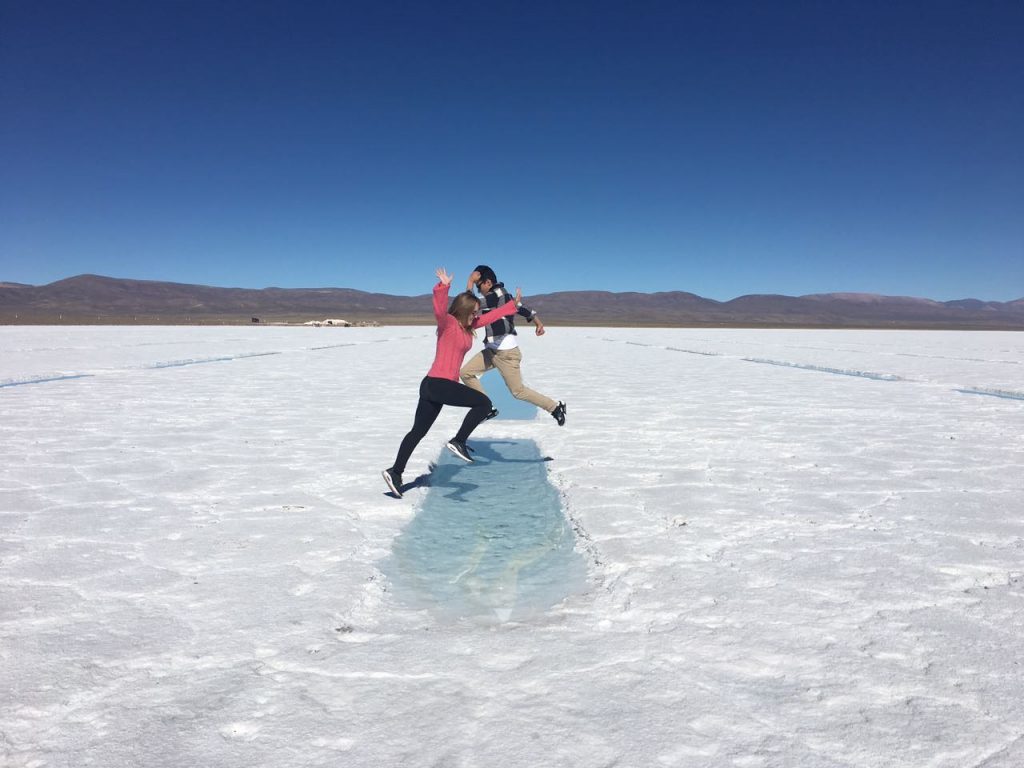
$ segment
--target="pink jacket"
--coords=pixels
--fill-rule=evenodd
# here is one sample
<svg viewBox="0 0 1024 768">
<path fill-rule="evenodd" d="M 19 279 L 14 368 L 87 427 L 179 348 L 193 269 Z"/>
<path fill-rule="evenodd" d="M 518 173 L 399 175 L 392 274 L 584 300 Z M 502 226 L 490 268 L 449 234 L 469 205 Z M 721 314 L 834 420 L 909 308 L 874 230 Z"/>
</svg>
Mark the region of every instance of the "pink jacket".
<svg viewBox="0 0 1024 768">
<path fill-rule="evenodd" d="M 443 378 L 455 381 L 459 380 L 458 374 L 465 355 L 472 345 L 473 336 L 463 328 L 454 316 L 448 314 L 448 287 L 440 282 L 433 288 L 433 307 L 438 327 L 435 359 L 426 376 Z M 511 301 L 501 307 L 486 313 L 476 318 L 472 324 L 474 329 L 490 324 L 501 318 L 515 313 L 517 309 L 515 302 Z"/>
</svg>

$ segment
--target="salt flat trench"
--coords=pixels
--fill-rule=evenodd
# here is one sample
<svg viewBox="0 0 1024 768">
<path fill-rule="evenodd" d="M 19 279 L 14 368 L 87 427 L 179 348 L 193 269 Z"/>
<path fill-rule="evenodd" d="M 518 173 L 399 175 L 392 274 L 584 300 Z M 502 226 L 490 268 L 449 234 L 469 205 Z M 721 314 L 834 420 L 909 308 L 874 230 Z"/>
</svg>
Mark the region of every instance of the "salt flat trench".
<svg viewBox="0 0 1024 768">
<path fill-rule="evenodd" d="M 677 353 L 711 357 L 731 358 L 742 362 L 798 369 L 820 373 L 856 377 L 879 381 L 909 383 L 917 383 L 914 379 L 905 378 L 893 373 L 828 367 L 769 358 L 732 355 L 716 351 L 680 348 L 672 346 L 600 337 L 586 337 L 604 342 L 616 343 Z M 1024 401 L 1024 391 L 982 386 L 950 388 L 950 391 L 958 394 L 975 395 L 1012 400 Z M 990 360 L 978 358 L 967 358 L 899 353 L 901 356 L 974 362 L 995 363 L 1010 365 L 1021 365 L 1021 361 L 1007 360 Z M 819 348 L 805 346 L 800 348 L 813 349 Z"/>
<path fill-rule="evenodd" d="M 398 337 L 304 347 L 288 350 L 272 350 L 213 355 L 198 357 L 157 361 L 132 365 L 92 371 L 65 371 L 36 375 L 27 375 L 4 379 L 0 379 L 0 388 L 6 388 L 65 381 L 104 377 L 132 371 L 148 370 L 157 371 L 165 369 L 207 364 L 231 362 L 236 360 L 283 355 L 299 354 L 378 343 L 394 342 L 418 338 L 418 336 L 402 336 Z M 151 342 L 146 342 L 128 346 L 136 348 L 159 345 Z M 57 351 L 51 347 L 46 351 Z M 36 350 L 18 350 L 22 351 L 38 351 Z"/>
</svg>

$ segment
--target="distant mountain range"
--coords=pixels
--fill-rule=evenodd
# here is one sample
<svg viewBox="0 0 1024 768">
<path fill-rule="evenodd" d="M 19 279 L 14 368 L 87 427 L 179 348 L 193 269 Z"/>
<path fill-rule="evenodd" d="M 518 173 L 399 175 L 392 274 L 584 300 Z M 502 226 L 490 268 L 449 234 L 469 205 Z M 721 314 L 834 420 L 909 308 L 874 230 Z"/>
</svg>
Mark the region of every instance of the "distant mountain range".
<svg viewBox="0 0 1024 768">
<path fill-rule="evenodd" d="M 40 286 L 0 282 L 0 324 L 205 324 L 267 322 L 299 322 L 329 318 L 397 324 L 433 323 L 429 294 L 411 297 L 367 292 L 343 288 L 293 289 L 239 289 L 83 275 Z M 919 298 L 847 293 L 815 294 L 796 297 L 780 295 L 746 295 L 722 303 L 685 292 L 629 293 L 573 291 L 527 296 L 527 304 L 552 324 L 606 326 L 686 326 L 981 329 L 1024 330 L 1024 298 L 1006 303 L 967 299 L 945 302 Z"/>
</svg>

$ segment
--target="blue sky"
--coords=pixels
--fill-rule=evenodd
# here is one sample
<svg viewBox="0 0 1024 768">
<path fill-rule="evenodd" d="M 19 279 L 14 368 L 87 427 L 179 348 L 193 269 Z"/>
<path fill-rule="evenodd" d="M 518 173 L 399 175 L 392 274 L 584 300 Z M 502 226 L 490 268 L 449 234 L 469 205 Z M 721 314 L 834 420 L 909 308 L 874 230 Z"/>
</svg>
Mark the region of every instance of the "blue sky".
<svg viewBox="0 0 1024 768">
<path fill-rule="evenodd" d="M 749 293 L 858 292 L 1007 301 L 1024 296 L 1024 8 L 1021 2 L 640 2 L 632 3 L 60 2 L 7 0 L 0 13 L 0 280 L 41 284 L 81 273 L 241 287 L 346 287 L 400 294 L 426 293 L 438 264 L 462 275 L 482 261 L 528 294 L 564 290 L 683 290 L 722 300 Z"/>
</svg>

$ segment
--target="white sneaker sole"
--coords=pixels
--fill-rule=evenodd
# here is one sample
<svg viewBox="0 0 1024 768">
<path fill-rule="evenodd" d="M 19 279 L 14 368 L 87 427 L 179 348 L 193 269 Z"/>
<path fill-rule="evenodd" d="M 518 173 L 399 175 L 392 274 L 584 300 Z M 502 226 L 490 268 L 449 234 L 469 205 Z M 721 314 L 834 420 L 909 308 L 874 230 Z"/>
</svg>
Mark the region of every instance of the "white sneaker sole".
<svg viewBox="0 0 1024 768">
<path fill-rule="evenodd" d="M 404 497 L 400 489 L 396 487 L 387 471 L 383 471 L 382 476 L 388 486 L 392 492 L 396 494 L 400 498 Z"/>
<path fill-rule="evenodd" d="M 470 457 L 464 455 L 449 443 L 446 446 L 450 452 L 459 458 L 468 463 L 473 463 L 474 460 Z"/>
</svg>

